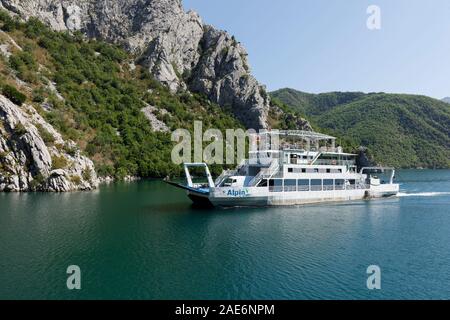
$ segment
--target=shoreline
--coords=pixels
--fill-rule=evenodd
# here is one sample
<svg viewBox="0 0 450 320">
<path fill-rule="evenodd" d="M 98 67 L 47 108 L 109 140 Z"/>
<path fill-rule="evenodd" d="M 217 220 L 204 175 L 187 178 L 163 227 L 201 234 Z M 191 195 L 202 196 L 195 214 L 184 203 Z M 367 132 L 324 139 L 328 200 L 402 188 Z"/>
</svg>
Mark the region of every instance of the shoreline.
<svg viewBox="0 0 450 320">
<path fill-rule="evenodd" d="M 97 188 L 86 190 L 75 190 L 62 192 L 46 191 L 38 190 L 40 191 L 0 191 L 0 194 L 16 193 L 52 193 L 59 194 L 57 193 L 63 194 L 79 192 L 91 192 L 99 190 L 100 186 L 109 185 L 116 183 L 124 182 L 125 183 L 129 183 L 141 181 L 164 181 L 165 178 L 155 177 L 146 177 L 130 176 L 126 176 L 123 180 L 119 180 L 112 177 L 98 177 L 98 184 Z M 412 170 L 423 171 L 441 171 L 450 170 L 450 168 L 440 168 L 436 169 L 428 168 L 407 168 L 405 169 L 397 169 L 397 172 L 402 171 L 408 171 Z M 171 177 L 171 181 L 184 179 L 182 176 L 178 177 L 174 176 L 175 177 Z"/>
</svg>

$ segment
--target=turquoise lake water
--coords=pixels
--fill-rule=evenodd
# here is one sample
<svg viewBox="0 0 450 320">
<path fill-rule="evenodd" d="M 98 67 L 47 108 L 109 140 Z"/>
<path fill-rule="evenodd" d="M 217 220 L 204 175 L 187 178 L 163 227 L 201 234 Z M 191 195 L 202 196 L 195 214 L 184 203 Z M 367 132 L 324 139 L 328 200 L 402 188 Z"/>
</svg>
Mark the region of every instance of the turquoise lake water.
<svg viewBox="0 0 450 320">
<path fill-rule="evenodd" d="M 279 208 L 225 209 L 199 210 L 192 207 L 184 192 L 157 181 L 145 181 L 104 186 L 95 192 L 63 194 L 0 194 L 0 299 L 298 299 L 450 299 L 450 170 L 422 171 L 399 171 L 402 192 L 399 198 Z M 366 288 L 366 268 L 370 265 L 379 265 L 382 273 L 381 290 L 372 292 Z M 81 290 L 69 291 L 66 286 L 68 265 L 78 265 L 81 269 Z"/>
</svg>

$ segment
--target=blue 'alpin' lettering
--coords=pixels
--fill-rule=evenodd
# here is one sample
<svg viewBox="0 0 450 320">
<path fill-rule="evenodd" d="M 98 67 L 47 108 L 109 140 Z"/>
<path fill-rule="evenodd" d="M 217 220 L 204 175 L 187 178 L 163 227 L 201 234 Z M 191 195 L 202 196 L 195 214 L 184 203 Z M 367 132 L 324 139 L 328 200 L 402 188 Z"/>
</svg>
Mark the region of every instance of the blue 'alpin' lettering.
<svg viewBox="0 0 450 320">
<path fill-rule="evenodd" d="M 228 190 L 227 196 L 238 197 L 244 197 L 248 195 L 248 190 Z"/>
</svg>

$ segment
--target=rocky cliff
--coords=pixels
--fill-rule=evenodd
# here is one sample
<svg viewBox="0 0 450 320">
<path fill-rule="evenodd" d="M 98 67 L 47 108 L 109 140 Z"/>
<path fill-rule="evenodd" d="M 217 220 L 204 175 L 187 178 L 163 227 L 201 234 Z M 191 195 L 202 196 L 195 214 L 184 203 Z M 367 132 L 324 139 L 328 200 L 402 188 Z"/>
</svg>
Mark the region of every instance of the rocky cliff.
<svg viewBox="0 0 450 320">
<path fill-rule="evenodd" d="M 166 85 L 173 91 L 188 89 L 205 94 L 214 102 L 231 109 L 237 118 L 247 126 L 255 129 L 268 127 L 267 117 L 270 106 L 270 102 L 265 90 L 251 74 L 245 50 L 236 40 L 225 32 L 204 24 L 196 12 L 184 11 L 180 0 L 70 0 L 0 0 L 1 7 L 24 18 L 37 17 L 56 30 L 80 31 L 90 37 L 102 39 L 123 45 L 130 51 L 136 54 L 137 60 L 148 68 L 155 78 Z"/>
<path fill-rule="evenodd" d="M 75 144 L 70 141 L 64 141 L 60 134 L 38 114 L 32 106 L 26 105 L 19 107 L 0 94 L 0 191 L 50 191 L 59 192 L 79 190 L 89 190 L 97 187 L 98 181 L 92 161 L 82 155 Z"/>
</svg>

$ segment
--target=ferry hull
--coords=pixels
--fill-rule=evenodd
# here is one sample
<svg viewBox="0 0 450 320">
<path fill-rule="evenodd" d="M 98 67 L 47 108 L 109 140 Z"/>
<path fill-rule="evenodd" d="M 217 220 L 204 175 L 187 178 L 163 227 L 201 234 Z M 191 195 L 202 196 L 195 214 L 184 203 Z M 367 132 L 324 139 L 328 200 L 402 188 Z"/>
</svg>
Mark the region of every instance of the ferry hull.
<svg viewBox="0 0 450 320">
<path fill-rule="evenodd" d="M 247 194 L 240 196 L 233 196 L 237 192 L 232 192 L 221 190 L 214 190 L 209 197 L 209 201 L 215 206 L 222 207 L 236 207 L 245 206 L 249 207 L 270 206 L 286 206 L 310 204 L 329 202 L 341 202 L 375 198 L 390 197 L 396 196 L 400 190 L 398 185 L 393 184 L 388 186 L 383 186 L 383 188 L 348 190 L 318 191 L 292 192 L 269 193 L 265 195 L 259 190 L 255 190 L 247 189 Z"/>
<path fill-rule="evenodd" d="M 367 189 L 357 189 L 318 191 L 270 192 L 268 188 L 259 188 L 255 187 L 249 188 L 222 188 L 224 187 L 206 189 L 202 188 L 197 189 L 174 183 L 169 183 L 187 191 L 188 196 L 196 206 L 203 207 L 254 207 L 277 206 L 285 206 L 300 205 L 330 202 L 340 202 L 396 196 L 399 192 L 399 184 L 387 184 L 372 186 Z"/>
</svg>

